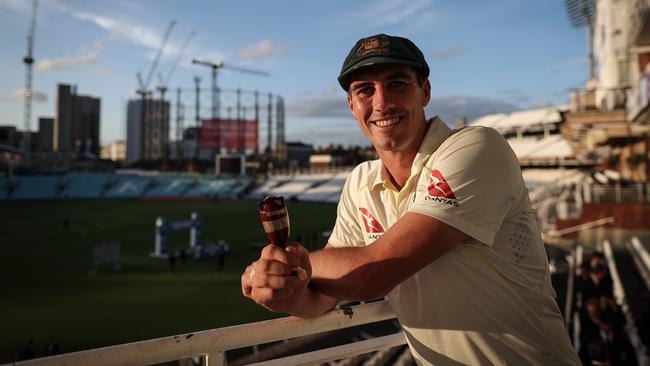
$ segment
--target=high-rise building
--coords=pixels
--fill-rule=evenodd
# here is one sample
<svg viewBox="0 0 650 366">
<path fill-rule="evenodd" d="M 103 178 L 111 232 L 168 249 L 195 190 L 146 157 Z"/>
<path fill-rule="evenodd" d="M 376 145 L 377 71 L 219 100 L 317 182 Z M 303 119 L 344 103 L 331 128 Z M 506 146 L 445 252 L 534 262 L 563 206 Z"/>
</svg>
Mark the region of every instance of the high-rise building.
<svg viewBox="0 0 650 366">
<path fill-rule="evenodd" d="M 88 96 L 77 95 L 76 86 L 61 84 L 57 84 L 57 112 L 54 124 L 54 136 L 53 149 L 58 152 L 69 153 L 99 155 L 100 103 L 100 99 Z"/>
<path fill-rule="evenodd" d="M 105 146 L 101 149 L 101 153 L 100 158 L 115 161 L 124 161 L 126 158 L 126 145 L 125 141 L 121 140 L 116 141 L 111 143 Z"/>
<path fill-rule="evenodd" d="M 54 118 L 50 117 L 39 117 L 39 126 L 36 143 L 35 150 L 43 152 L 49 152 L 53 151 L 54 131 Z"/>
<path fill-rule="evenodd" d="M 126 161 L 128 165 L 137 161 L 151 161 L 164 159 L 168 157 L 169 131 L 169 116 L 170 106 L 168 101 L 154 100 L 146 100 L 143 104 L 143 99 L 134 99 L 128 101 L 127 112 L 127 154 Z"/>
<path fill-rule="evenodd" d="M 16 127 L 7 125 L 4 126 L 0 125 L 0 144 L 14 147 L 18 147 L 18 138 L 17 134 Z"/>
</svg>

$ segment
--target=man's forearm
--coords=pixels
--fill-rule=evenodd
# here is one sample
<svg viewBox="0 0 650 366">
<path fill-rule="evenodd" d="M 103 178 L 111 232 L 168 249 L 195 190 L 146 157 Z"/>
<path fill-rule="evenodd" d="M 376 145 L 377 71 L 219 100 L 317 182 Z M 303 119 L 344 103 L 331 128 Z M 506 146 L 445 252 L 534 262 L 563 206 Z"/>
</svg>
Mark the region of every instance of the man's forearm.
<svg viewBox="0 0 650 366">
<path fill-rule="evenodd" d="M 378 283 L 368 283 L 366 280 L 370 273 L 372 265 L 368 263 L 369 257 L 366 248 L 349 248 L 329 248 L 316 252 L 310 253 L 310 260 L 312 264 L 312 277 L 310 285 L 311 288 L 323 294 L 342 300 L 373 300 L 384 295 L 375 291 L 383 286 Z M 380 278 L 375 279 L 380 282 Z"/>
<path fill-rule="evenodd" d="M 302 318 L 314 318 L 323 314 L 336 306 L 338 300 L 323 294 L 313 289 L 308 286 L 308 287 L 304 289 L 304 294 L 297 301 L 296 306 L 291 312 L 292 315 Z"/>
</svg>

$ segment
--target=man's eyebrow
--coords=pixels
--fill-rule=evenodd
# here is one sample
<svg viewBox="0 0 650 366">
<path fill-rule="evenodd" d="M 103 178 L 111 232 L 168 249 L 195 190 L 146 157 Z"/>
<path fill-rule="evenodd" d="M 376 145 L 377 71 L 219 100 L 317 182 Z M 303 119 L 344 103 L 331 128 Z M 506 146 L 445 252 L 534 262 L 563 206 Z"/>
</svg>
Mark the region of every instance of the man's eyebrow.
<svg viewBox="0 0 650 366">
<path fill-rule="evenodd" d="M 410 74 L 403 71 L 396 71 L 384 77 L 386 80 L 403 79 L 407 79 L 411 80 L 412 78 Z M 352 82 L 351 89 L 355 90 L 362 87 L 367 85 L 368 84 L 373 84 L 373 81 L 369 80 L 360 80 Z"/>
<path fill-rule="evenodd" d="M 351 89 L 354 90 L 356 90 L 361 88 L 370 84 L 370 85 L 374 84 L 370 81 L 356 81 L 351 85 Z"/>
</svg>

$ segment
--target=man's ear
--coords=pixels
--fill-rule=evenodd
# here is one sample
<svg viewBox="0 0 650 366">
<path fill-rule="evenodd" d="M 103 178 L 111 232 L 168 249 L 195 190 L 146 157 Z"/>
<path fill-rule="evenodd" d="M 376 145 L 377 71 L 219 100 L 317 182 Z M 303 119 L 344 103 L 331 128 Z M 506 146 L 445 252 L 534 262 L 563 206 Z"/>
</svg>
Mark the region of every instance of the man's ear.
<svg viewBox="0 0 650 366">
<path fill-rule="evenodd" d="M 352 112 L 353 114 L 353 102 L 351 97 L 349 93 L 347 95 L 347 103 L 349 107 L 351 113 Z"/>
<path fill-rule="evenodd" d="M 423 96 L 423 107 L 428 105 L 430 98 L 431 87 L 430 82 L 427 78 L 424 82 L 422 87 L 424 95 Z"/>
</svg>

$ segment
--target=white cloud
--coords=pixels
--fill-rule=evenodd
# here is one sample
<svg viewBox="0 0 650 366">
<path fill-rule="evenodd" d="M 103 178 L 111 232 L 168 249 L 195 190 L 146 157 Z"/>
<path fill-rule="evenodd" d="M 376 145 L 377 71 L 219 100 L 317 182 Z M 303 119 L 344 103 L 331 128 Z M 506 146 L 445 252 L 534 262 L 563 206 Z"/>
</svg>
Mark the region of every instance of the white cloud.
<svg viewBox="0 0 650 366">
<path fill-rule="evenodd" d="M 24 101 L 25 93 L 24 88 L 21 88 L 6 95 L 3 99 L 11 101 L 21 102 Z M 32 90 L 32 101 L 36 103 L 43 103 L 47 102 L 47 95 L 41 91 Z"/>
<path fill-rule="evenodd" d="M 449 59 L 457 56 L 463 53 L 464 53 L 465 49 L 462 45 L 457 45 L 459 46 L 453 46 L 443 51 L 435 51 L 430 53 L 429 56 L 435 59 Z"/>
<path fill-rule="evenodd" d="M 417 24 L 418 26 L 425 25 L 431 26 L 431 19 L 435 18 L 435 14 L 431 11 L 431 6 L 435 0 L 383 0 L 372 2 L 372 6 L 363 5 L 355 11 L 346 10 L 347 12 L 345 16 L 339 16 L 328 25 L 339 30 L 346 29 L 354 29 L 355 33 L 369 29 L 381 28 L 385 33 L 385 28 L 392 26 L 401 25 L 410 26 Z"/>
<path fill-rule="evenodd" d="M 321 95 L 324 97 L 328 97 L 336 95 L 339 91 L 340 89 L 341 91 L 340 86 L 336 85 L 328 85 L 322 90 Z"/>
<path fill-rule="evenodd" d="M 0 0 L 0 6 L 20 15 L 26 18 L 31 18 L 32 10 L 32 2 L 23 0 Z"/>
<path fill-rule="evenodd" d="M 78 65 L 87 65 L 93 63 L 96 59 L 103 46 L 100 42 L 95 42 L 88 51 L 88 47 L 84 47 L 81 49 L 73 56 L 68 55 L 58 58 L 43 59 L 36 63 L 36 69 L 42 71 L 48 71 L 66 68 Z"/>
<path fill-rule="evenodd" d="M 280 44 L 276 43 L 270 41 L 265 39 L 246 48 L 239 52 L 238 58 L 241 60 L 253 60 L 266 58 L 274 54 L 282 53 L 286 51 L 286 47 Z"/>
<path fill-rule="evenodd" d="M 141 25 L 125 20 L 92 13 L 74 11 L 70 14 L 77 19 L 88 21 L 105 30 L 109 31 L 111 38 L 124 40 L 134 44 L 157 50 L 161 47 L 163 40 L 164 32 L 154 30 L 146 26 Z M 164 54 L 169 55 L 177 54 L 180 50 L 175 44 L 169 41 L 166 45 Z"/>
</svg>

